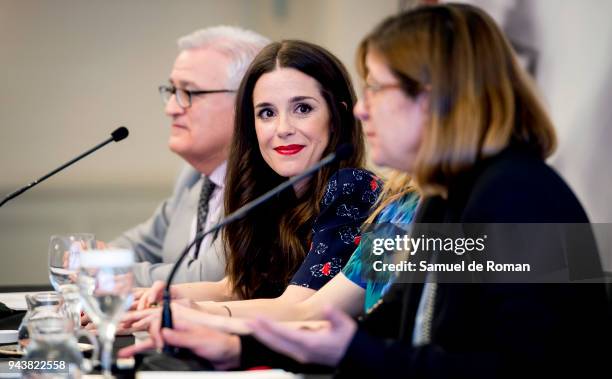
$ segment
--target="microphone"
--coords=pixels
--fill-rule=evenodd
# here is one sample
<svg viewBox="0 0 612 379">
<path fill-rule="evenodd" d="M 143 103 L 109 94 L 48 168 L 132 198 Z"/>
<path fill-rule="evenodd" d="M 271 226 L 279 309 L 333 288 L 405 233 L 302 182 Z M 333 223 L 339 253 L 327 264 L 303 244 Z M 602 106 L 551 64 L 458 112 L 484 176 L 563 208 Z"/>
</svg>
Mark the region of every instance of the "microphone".
<svg viewBox="0 0 612 379">
<path fill-rule="evenodd" d="M 116 129 L 116 130 L 111 133 L 112 139 L 116 142 L 118 142 L 128 137 L 129 133 L 129 130 L 125 127 L 120 127 Z"/>
<path fill-rule="evenodd" d="M 225 226 L 243 217 L 255 208 L 266 202 L 286 189 L 314 174 L 323 167 L 333 162 L 344 160 L 352 154 L 353 150 L 353 146 L 347 143 L 340 146 L 335 152 L 331 153 L 318 162 L 307 169 L 304 172 L 289 179 L 255 199 L 246 204 L 231 214 L 222 219 L 220 222 L 209 229 L 198 234 L 194 239 L 182 252 L 169 274 L 163 296 L 163 304 L 161 328 L 172 328 L 173 326 L 170 304 L 170 289 L 171 283 L 179 267 L 192 247 L 206 236 L 219 230 Z M 164 345 L 163 352 L 174 355 L 181 353 L 180 349 L 168 345 Z"/>
<path fill-rule="evenodd" d="M 111 137 L 66 163 L 40 178 L 35 180 L 23 187 L 5 197 L 0 203 L 0 207 L 12 199 L 18 196 L 38 184 L 87 156 L 111 142 L 118 142 L 124 139 L 130 134 L 126 127 L 121 126 L 111 133 Z"/>
</svg>

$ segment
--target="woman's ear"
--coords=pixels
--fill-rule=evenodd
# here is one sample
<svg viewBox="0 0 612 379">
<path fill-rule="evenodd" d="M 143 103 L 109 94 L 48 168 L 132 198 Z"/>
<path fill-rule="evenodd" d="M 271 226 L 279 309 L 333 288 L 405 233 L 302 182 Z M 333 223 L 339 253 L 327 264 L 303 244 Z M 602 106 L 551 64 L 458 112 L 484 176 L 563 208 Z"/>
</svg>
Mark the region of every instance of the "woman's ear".
<svg viewBox="0 0 612 379">
<path fill-rule="evenodd" d="M 417 97 L 417 103 L 422 112 L 427 113 L 429 113 L 430 109 L 430 91 L 422 91 Z"/>
<path fill-rule="evenodd" d="M 341 102 L 340 103 L 344 106 L 345 110 L 349 111 L 347 103 L 343 101 Z"/>
</svg>

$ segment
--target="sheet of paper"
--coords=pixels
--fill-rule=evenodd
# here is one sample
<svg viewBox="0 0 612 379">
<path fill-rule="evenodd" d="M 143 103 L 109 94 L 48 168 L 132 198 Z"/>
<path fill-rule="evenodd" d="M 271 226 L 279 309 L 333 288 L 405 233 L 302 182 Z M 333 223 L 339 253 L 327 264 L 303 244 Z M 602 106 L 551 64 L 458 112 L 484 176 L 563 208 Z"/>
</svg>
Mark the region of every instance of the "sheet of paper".
<svg viewBox="0 0 612 379">
<path fill-rule="evenodd" d="M 14 292 L 10 293 L 0 293 L 0 302 L 4 303 L 8 308 L 15 310 L 27 310 L 27 306 L 25 296 L 27 294 L 33 294 L 38 292 Z"/>
</svg>

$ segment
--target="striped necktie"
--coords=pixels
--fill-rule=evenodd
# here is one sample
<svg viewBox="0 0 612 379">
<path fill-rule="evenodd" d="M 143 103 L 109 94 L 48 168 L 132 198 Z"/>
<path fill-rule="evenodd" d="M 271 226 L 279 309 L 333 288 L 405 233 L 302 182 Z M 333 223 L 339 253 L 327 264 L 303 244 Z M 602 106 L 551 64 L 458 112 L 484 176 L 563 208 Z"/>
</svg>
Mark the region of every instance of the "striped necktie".
<svg viewBox="0 0 612 379">
<path fill-rule="evenodd" d="M 204 231 L 204 227 L 208 213 L 209 209 L 209 202 L 212 194 L 215 188 L 215 184 L 211 181 L 209 177 L 204 176 L 197 211 L 196 236 Z M 202 241 L 200 240 L 197 244 L 195 248 L 194 255 L 194 259 L 197 259 L 199 252 L 200 246 Z"/>
</svg>

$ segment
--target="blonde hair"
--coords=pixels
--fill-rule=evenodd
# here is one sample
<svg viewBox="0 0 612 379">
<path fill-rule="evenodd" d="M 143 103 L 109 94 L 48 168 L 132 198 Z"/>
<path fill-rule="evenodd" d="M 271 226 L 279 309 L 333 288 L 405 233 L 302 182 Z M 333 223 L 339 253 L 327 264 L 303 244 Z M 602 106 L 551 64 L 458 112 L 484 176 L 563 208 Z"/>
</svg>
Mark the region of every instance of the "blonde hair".
<svg viewBox="0 0 612 379">
<path fill-rule="evenodd" d="M 382 190 L 375 205 L 375 209 L 365 221 L 363 225 L 373 223 L 380 213 L 385 208 L 390 204 L 400 199 L 409 194 L 418 192 L 416 188 L 412 182 L 412 178 L 405 172 L 394 170 L 390 170 L 384 173 L 384 185 Z"/>
<path fill-rule="evenodd" d="M 535 93 L 533 84 L 527 73 L 521 69 L 508 42 L 494 22 L 486 13 L 473 6 L 465 4 L 445 4 L 434 6 L 423 6 L 387 19 L 362 41 L 358 51 L 357 64 L 362 76 L 366 78 L 365 55 L 372 50 L 381 56 L 399 80 L 405 93 L 413 98 L 425 92 L 429 95 L 429 118 L 423 132 L 423 138 L 414 165 L 413 180 L 422 195 L 447 195 L 449 182 L 460 173 L 469 169 L 479 160 L 495 155 L 512 143 L 522 144 L 544 159 L 556 148 L 556 136 L 551 122 Z"/>
</svg>

